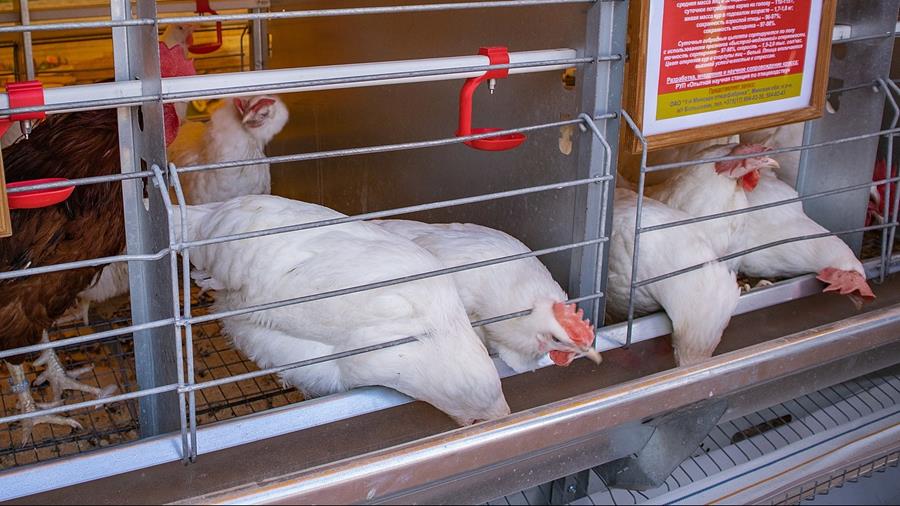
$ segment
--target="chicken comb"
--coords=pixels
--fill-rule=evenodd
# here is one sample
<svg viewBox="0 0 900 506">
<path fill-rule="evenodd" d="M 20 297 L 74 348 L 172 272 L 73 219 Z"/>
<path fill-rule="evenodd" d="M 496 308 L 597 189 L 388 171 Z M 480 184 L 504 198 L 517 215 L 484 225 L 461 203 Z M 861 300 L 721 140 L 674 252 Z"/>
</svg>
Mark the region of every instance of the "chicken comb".
<svg viewBox="0 0 900 506">
<path fill-rule="evenodd" d="M 252 98 L 250 102 L 252 104 L 249 110 L 255 112 L 264 107 L 269 106 L 275 104 L 275 100 L 271 98 L 265 97 L 258 97 L 258 100 L 254 103 Z"/>
<path fill-rule="evenodd" d="M 576 311 L 576 304 L 553 303 L 553 312 L 556 319 L 566 332 L 570 339 L 576 344 L 582 346 L 588 346 L 592 344 L 594 340 L 594 329 L 589 320 L 583 320 L 584 312 L 581 308 Z"/>
<path fill-rule="evenodd" d="M 170 49 L 164 42 L 160 41 L 159 46 L 160 68 L 161 77 L 170 77 L 196 75 L 196 72 L 193 61 L 185 57 L 185 52 L 182 45 L 176 44 Z M 179 130 L 180 122 L 173 104 L 164 104 L 164 119 L 165 141 L 167 146 L 171 144 L 175 139 Z"/>
<path fill-rule="evenodd" d="M 771 148 L 758 144 L 740 144 L 731 150 L 728 156 L 737 156 L 762 153 L 771 151 Z M 716 171 L 720 173 L 733 170 L 746 163 L 746 159 L 742 159 L 738 160 L 732 160 L 716 162 Z"/>
</svg>

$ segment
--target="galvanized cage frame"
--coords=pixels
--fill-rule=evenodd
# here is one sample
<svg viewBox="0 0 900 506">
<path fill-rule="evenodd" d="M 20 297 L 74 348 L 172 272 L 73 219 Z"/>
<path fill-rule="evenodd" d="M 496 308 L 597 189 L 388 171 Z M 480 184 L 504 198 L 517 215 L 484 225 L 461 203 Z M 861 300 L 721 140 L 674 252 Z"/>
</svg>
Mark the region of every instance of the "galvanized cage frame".
<svg viewBox="0 0 900 506">
<path fill-rule="evenodd" d="M 142 403 L 142 426 L 150 436 L 180 430 L 180 450 L 160 449 L 129 468 L 104 469 L 100 465 L 55 487 L 178 459 L 188 462 L 202 453 L 246 442 L 235 438 L 225 423 L 210 430 L 217 442 L 209 449 L 198 443 L 195 392 L 200 389 L 411 342 L 416 336 L 220 380 L 194 382 L 191 326 L 216 319 L 367 290 L 566 250 L 581 250 L 580 268 L 573 276 L 574 302 L 588 302 L 595 321 L 602 319 L 608 235 L 620 119 L 645 143 L 644 137 L 626 113 L 619 114 L 627 0 L 509 0 L 382 7 L 159 18 L 153 0 L 138 0 L 135 19 L 129 0 L 112 0 L 110 21 L 66 22 L 0 27 L 0 33 L 27 33 L 36 30 L 112 28 L 115 54 L 116 83 L 80 86 L 49 94 L 46 106 L 10 109 L 6 95 L 0 95 L 0 115 L 33 111 L 62 112 L 114 107 L 118 108 L 122 175 L 18 188 L 10 192 L 121 181 L 124 187 L 128 254 L 0 273 L 0 280 L 127 261 L 131 275 L 133 324 L 124 328 L 1 352 L 0 358 L 134 333 L 136 344 L 152 366 L 141 374 L 141 390 L 101 399 L 0 418 L 0 424 L 135 398 L 152 399 Z M 162 104 L 197 98 L 236 96 L 275 90 L 290 92 L 337 87 L 388 84 L 409 80 L 454 79 L 474 76 L 488 70 L 508 68 L 512 73 L 562 69 L 573 66 L 586 68 L 579 118 L 506 129 L 502 134 L 578 125 L 590 141 L 579 143 L 580 178 L 569 181 L 355 215 L 340 219 L 197 241 L 184 241 L 184 232 L 170 228 L 176 205 L 184 203 L 179 174 L 267 162 L 274 163 L 433 147 L 498 135 L 494 133 L 183 167 L 168 164 L 163 143 Z M 532 252 L 437 271 L 216 314 L 193 316 L 190 298 L 189 250 L 203 245 L 312 228 L 572 187 L 581 188 L 579 205 L 585 209 L 581 240 Z M 320 70 L 334 77 L 309 77 L 308 69 L 292 69 L 263 77 L 260 72 L 160 79 L 157 46 L 159 26 L 173 23 L 250 20 L 262 35 L 267 20 L 295 18 L 529 6 L 580 2 L 589 6 L 584 54 L 554 59 L 529 58 L 504 65 L 463 64 L 400 72 L 341 75 L 339 66 Z M 243 420 L 239 423 L 258 423 L 259 439 L 409 402 L 405 396 L 382 389 L 362 389 L 282 410 L 271 417 Z M 805 195 L 796 199 L 652 227 L 640 226 L 640 212 L 646 175 L 652 171 L 690 166 L 694 161 L 647 167 L 646 150 L 641 163 L 632 290 L 699 268 L 695 266 L 647 280 L 636 280 L 639 236 L 647 232 L 868 188 L 872 183 Z M 664 314 L 635 319 L 632 304 L 627 323 L 598 330 L 597 348 L 604 350 L 663 335 L 669 331 Z M 900 194 L 891 196 L 894 206 L 889 223 L 776 242 L 726 256 L 720 261 L 788 242 L 873 230 L 883 230 L 881 259 L 866 266 L 881 279 L 896 267 L 892 247 L 897 225 Z M 876 87 L 887 99 L 894 114 L 889 130 L 776 151 L 807 150 L 883 136 L 891 143 L 898 131 L 900 87 L 886 78 L 834 91 L 849 92 Z M 739 312 L 776 303 L 817 289 L 809 276 L 743 298 Z M 477 326 L 526 315 L 527 310 L 473 322 Z M 144 208 L 142 183 L 152 185 L 150 213 Z M 289 421 L 288 413 L 305 412 L 310 420 Z M 261 44 L 254 44 L 255 68 L 262 59 Z M 137 128 L 137 108 L 142 109 L 144 129 Z M 886 184 L 900 180 L 898 175 L 876 182 Z M 169 188 L 176 190 L 177 202 L 170 201 Z M 9 489 L 10 493 L 22 495 L 22 486 Z M 714 161 L 742 159 L 749 156 L 731 156 Z M 511 374 L 498 363 L 503 375 Z"/>
</svg>

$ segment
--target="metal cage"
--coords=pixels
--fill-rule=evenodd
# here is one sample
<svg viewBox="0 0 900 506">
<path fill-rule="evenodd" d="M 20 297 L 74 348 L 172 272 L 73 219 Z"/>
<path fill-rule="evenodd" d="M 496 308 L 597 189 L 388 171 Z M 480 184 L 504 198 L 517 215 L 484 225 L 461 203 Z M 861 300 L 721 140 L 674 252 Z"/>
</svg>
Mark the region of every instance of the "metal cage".
<svg viewBox="0 0 900 506">
<path fill-rule="evenodd" d="M 415 336 L 261 371 L 231 349 L 215 323 L 223 318 L 348 294 L 538 256 L 594 321 L 603 321 L 607 255 L 621 127 L 629 129 L 646 145 L 645 137 L 621 108 L 628 0 L 515 0 L 332 7 L 325 3 L 223 1 L 220 15 L 194 16 L 186 2 L 111 0 L 108 20 L 103 10 L 33 12 L 23 0 L 19 9 L 1 20 L 0 34 L 23 38 L 14 46 L 27 68 L 17 76 L 33 77 L 31 34 L 111 29 L 115 82 L 47 88 L 44 107 L 11 108 L 7 94 L 0 94 L 0 115 L 38 111 L 54 113 L 117 108 L 122 174 L 10 189 L 10 193 L 65 186 L 120 182 L 124 192 L 127 252 L 121 255 L 0 272 L 0 281 L 76 268 L 128 262 L 130 282 L 129 304 L 100 325 L 59 327 L 51 342 L 0 352 L 0 358 L 52 349 L 90 351 L 107 362 L 110 376 L 123 393 L 0 418 L 12 440 L 11 424 L 30 417 L 106 406 L 88 444 L 68 436 L 68 451 L 55 433 L 20 466 L 14 449 L 0 456 L 0 499 L 42 494 L 46 501 L 76 492 L 83 501 L 112 486 L 142 500 L 213 502 L 316 502 L 489 500 L 641 452 L 655 432 L 648 423 L 661 416 L 700 417 L 722 408 L 715 421 L 756 424 L 750 414 L 832 386 L 896 364 L 899 350 L 900 286 L 889 276 L 899 268 L 893 251 L 900 193 L 885 199 L 884 224 L 860 227 L 870 186 L 900 181 L 895 172 L 873 183 L 871 169 L 880 140 L 892 171 L 900 89 L 889 75 L 899 1 L 841 0 L 834 43 L 844 48 L 833 56 L 830 95 L 842 101 L 837 113 L 807 124 L 802 145 L 776 151 L 802 151 L 798 199 L 651 227 L 640 226 L 641 206 L 647 174 L 696 164 L 696 160 L 656 166 L 640 163 L 632 290 L 702 267 L 696 266 L 638 281 L 637 256 L 641 234 L 797 202 L 833 232 L 781 241 L 723 257 L 724 261 L 762 248 L 829 235 L 843 235 L 859 252 L 864 232 L 880 231 L 877 256 L 866 261 L 867 275 L 882 282 L 879 306 L 861 315 L 813 295 L 822 289 L 812 275 L 795 278 L 743 295 L 719 354 L 704 364 L 672 370 L 671 356 L 654 348 L 672 330 L 666 314 L 656 314 L 598 328 L 596 347 L 618 360 L 597 370 L 582 363 L 519 376 L 495 359 L 515 413 L 504 419 L 451 431 L 445 420 L 393 390 L 371 387 L 311 400 L 278 387 L 274 373 L 415 341 Z M 477 220 L 512 232 L 533 248 L 532 252 L 215 314 L 190 282 L 190 251 L 205 245 L 406 214 L 432 219 Z M 172 102 L 253 95 L 262 92 L 289 93 L 291 109 L 318 118 L 314 126 L 292 124 L 266 158 L 182 167 L 167 163 L 161 106 Z M 170 224 L 184 199 L 180 175 L 270 162 L 277 192 L 347 210 L 345 218 L 193 241 Z M 157 41 L 161 25 L 229 21 L 242 30 L 239 71 L 161 79 Z M 531 134 L 528 147 L 498 157 L 464 149 L 461 143 L 497 135 L 444 136 L 459 80 L 497 69 L 510 70 L 497 99 L 485 106 L 494 121 L 514 126 L 499 132 Z M 486 56 L 453 56 L 487 43 L 485 34 L 533 49 L 511 52 L 509 64 L 491 65 Z M 738 326 L 767 310 L 796 315 L 754 334 Z M 434 40 L 415 46 L 391 41 L 390 34 L 409 29 L 413 37 L 430 32 Z M 320 42 L 345 25 L 352 50 Z M 291 37 L 307 37 L 311 54 L 291 52 Z M 472 322 L 476 327 L 529 314 L 521 311 Z M 575 67 L 575 90 L 559 81 L 559 73 Z M 723 448 L 712 426 L 701 436 Z M 390 189 L 378 184 L 380 178 L 401 182 Z M 341 126 L 354 130 L 352 145 L 342 134 Z M 308 443 L 320 440 L 333 441 L 326 449 Z M 193 476 L 216 475 L 198 486 Z M 247 463 L 247 469 L 233 469 L 234 458 Z M 386 43 L 366 47 L 366 36 Z M 335 181 L 353 181 L 348 192 Z"/>
</svg>

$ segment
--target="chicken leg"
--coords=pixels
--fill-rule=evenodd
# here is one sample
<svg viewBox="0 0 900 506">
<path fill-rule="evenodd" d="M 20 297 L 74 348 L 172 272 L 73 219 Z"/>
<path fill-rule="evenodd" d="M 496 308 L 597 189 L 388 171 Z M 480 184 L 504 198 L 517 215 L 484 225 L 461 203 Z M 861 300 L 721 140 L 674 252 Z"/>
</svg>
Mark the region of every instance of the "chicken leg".
<svg viewBox="0 0 900 506">
<path fill-rule="evenodd" d="M 35 402 L 30 391 L 30 384 L 26 378 L 24 369 L 22 365 L 17 365 L 7 362 L 7 368 L 10 374 L 10 383 L 13 391 L 18 397 L 19 410 L 23 413 L 31 413 L 39 409 L 45 409 L 58 406 L 60 401 L 45 404 Z M 62 425 L 66 425 L 76 430 L 82 430 L 81 424 L 73 419 L 56 415 L 41 415 L 22 420 L 22 447 L 26 445 L 31 438 L 34 426 L 43 423 Z"/>
<path fill-rule="evenodd" d="M 114 384 L 102 389 L 78 382 L 77 378 L 93 370 L 93 365 L 84 366 L 70 371 L 65 370 L 53 349 L 48 349 L 43 351 L 38 359 L 34 362 L 35 366 L 45 366 L 45 370 L 37 377 L 35 384 L 50 383 L 53 394 L 53 403 L 62 401 L 62 395 L 65 390 L 77 390 L 92 395 L 97 398 L 106 398 L 118 389 Z M 45 330 L 41 343 L 49 343 L 49 337 Z"/>
</svg>

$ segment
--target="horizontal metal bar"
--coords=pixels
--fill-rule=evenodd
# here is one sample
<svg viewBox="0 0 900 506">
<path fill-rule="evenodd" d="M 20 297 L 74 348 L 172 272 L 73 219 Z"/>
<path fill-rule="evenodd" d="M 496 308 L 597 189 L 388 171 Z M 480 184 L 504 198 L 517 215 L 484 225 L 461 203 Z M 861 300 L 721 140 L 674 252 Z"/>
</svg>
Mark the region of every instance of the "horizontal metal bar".
<svg viewBox="0 0 900 506">
<path fill-rule="evenodd" d="M 155 261 L 164 257 L 170 252 L 169 248 L 153 254 L 127 254 L 76 261 L 57 264 L 39 267 L 28 268 L 12 271 L 0 272 L 0 281 L 61 271 L 82 268 L 102 266 L 117 262 L 136 261 Z"/>
<path fill-rule="evenodd" d="M 457 144 L 475 140 L 517 133 L 522 133 L 539 130 L 583 123 L 583 119 L 572 119 L 486 133 L 451 137 L 426 141 L 420 141 L 324 151 L 267 157 L 252 159 L 220 162 L 198 165 L 179 167 L 173 165 L 179 174 L 245 166 L 267 163 L 272 164 L 314 160 L 330 158 L 371 154 L 435 147 Z"/>
<path fill-rule="evenodd" d="M 146 178 L 153 175 L 151 171 L 141 171 L 131 173 L 89 177 L 74 179 L 58 182 L 35 184 L 11 188 L 7 188 L 7 193 L 12 194 L 33 191 L 75 186 L 80 186 L 129 180 Z"/>
<path fill-rule="evenodd" d="M 64 7 L 44 8 L 39 2 L 36 6 L 33 2 L 30 7 L 31 22 L 92 18 L 100 18 L 109 16 L 110 11 L 108 2 L 104 4 L 99 2 L 94 5 L 87 5 L 76 7 Z M 241 9 L 268 8 L 271 4 L 266 0 L 216 0 L 214 5 L 218 11 L 225 11 Z M 196 9 L 196 3 L 192 1 L 180 1 L 176 2 L 157 2 L 157 13 L 190 13 Z M 18 23 L 20 19 L 16 12 L 0 13 L 0 23 Z M 132 1 L 132 7 L 136 2 Z"/>
<path fill-rule="evenodd" d="M 820 238 L 864 232 L 874 230 L 879 230 L 897 226 L 897 222 L 883 224 L 856 228 L 843 231 L 833 232 L 828 232 L 794 237 L 768 243 L 719 257 L 716 261 L 723 262 L 755 252 L 790 243 L 816 239 Z M 698 264 L 634 283 L 633 287 L 638 288 L 693 271 L 701 268 L 711 262 L 704 262 Z"/>
<path fill-rule="evenodd" d="M 184 173 L 252 165 L 263 163 L 278 163 L 377 153 L 442 146 L 511 133 L 527 132 L 543 129 L 582 123 L 581 118 L 505 130 L 497 132 L 425 141 L 336 150 L 234 161 L 177 168 L 174 164 L 169 164 L 179 173 Z M 61 182 L 35 184 L 8 189 L 8 193 L 12 194 L 30 191 L 113 182 L 152 177 L 154 173 L 148 171 L 73 179 Z M 598 115 L 594 120 L 616 119 L 617 113 Z"/>
<path fill-rule="evenodd" d="M 612 180 L 612 175 L 589 178 L 492 193 L 477 196 L 454 199 L 366 213 L 345 217 L 287 226 L 257 231 L 226 235 L 203 240 L 185 241 L 175 246 L 179 250 L 219 243 L 250 239 L 257 237 L 287 233 L 321 227 L 374 219 L 379 219 L 403 214 L 456 206 L 524 195 L 597 183 Z"/>
<path fill-rule="evenodd" d="M 196 383 L 180 388 L 178 392 L 187 392 L 205 389 L 246 380 L 284 372 L 290 370 L 326 362 L 414 342 L 419 340 L 419 336 L 409 336 L 372 345 L 314 358 L 274 367 L 268 368 L 200 383 Z M 471 326 L 474 328 L 516 318 L 526 316 L 532 313 L 532 308 L 490 318 L 470 322 Z M 567 304 L 576 303 L 601 298 L 605 295 L 600 293 L 567 300 Z"/>
<path fill-rule="evenodd" d="M 895 128 L 878 131 L 877 132 L 817 143 L 792 147 L 772 149 L 764 153 L 770 155 L 801 151 L 836 145 L 863 140 L 875 137 L 885 136 L 900 133 L 900 128 Z M 744 155 L 732 155 L 728 156 L 669 163 L 648 166 L 644 169 L 647 173 L 708 163 L 713 163 L 723 161 L 731 161 L 748 159 L 761 156 L 759 153 Z"/>
<path fill-rule="evenodd" d="M 56 414 L 118 402 L 133 399 L 174 391 L 178 388 L 178 384 L 171 384 L 158 387 L 132 392 L 71 404 L 67 404 L 52 408 L 48 408 L 4 417 L 0 417 L 0 424 L 7 424 L 13 422 L 36 417 Z"/>
<path fill-rule="evenodd" d="M 455 273 L 532 257 L 540 256 L 607 242 L 608 238 L 604 237 L 585 241 L 486 260 L 392 279 L 304 296 L 227 311 L 192 317 L 183 321 L 192 325 L 267 310 L 366 291 Z"/>
<path fill-rule="evenodd" d="M 882 39 L 891 38 L 895 37 L 895 32 L 884 32 L 882 33 L 874 34 L 845 38 L 841 39 L 833 40 L 832 44 L 835 45 L 851 43 L 863 41 Z"/>
<path fill-rule="evenodd" d="M 418 341 L 418 336 L 410 336 L 377 344 L 313 358 L 284 365 L 250 372 L 204 382 L 187 385 L 177 390 L 185 393 L 223 385 L 283 372 L 294 369 L 318 364 L 370 352 L 393 347 Z"/>
<path fill-rule="evenodd" d="M 853 191 L 896 182 L 900 180 L 900 176 L 896 176 L 891 178 L 854 185 L 837 189 L 820 192 L 798 197 L 739 209 L 664 223 L 646 227 L 641 227 L 638 229 L 640 233 L 647 233 L 659 230 L 683 226 L 716 219 L 750 213 L 760 210 L 791 204 Z"/>
<path fill-rule="evenodd" d="M 474 328 L 524 316 L 530 315 L 533 309 L 526 309 L 528 310 L 519 311 L 502 315 L 470 322 L 472 327 Z M 599 292 L 592 294 L 567 300 L 565 304 L 576 304 L 582 302 L 589 301 L 605 297 L 604 292 Z"/>
<path fill-rule="evenodd" d="M 447 3 L 420 5 L 412 5 L 290 11 L 266 12 L 233 14 L 180 16 L 154 19 L 139 18 L 130 20 L 85 22 L 70 22 L 20 26 L 0 27 L 0 33 L 16 33 L 30 31 L 69 30 L 131 26 L 178 24 L 197 24 L 230 21 L 265 20 L 363 15 L 408 13 L 489 8 L 521 7 L 545 5 L 591 3 L 611 0 L 493 0 L 491 1 Z"/>
<path fill-rule="evenodd" d="M 134 332 L 173 325 L 175 324 L 175 318 L 169 318 L 120 328 L 70 338 L 66 338 L 28 346 L 5 350 L 0 350 L 0 359 L 23 354 L 39 352 L 48 349 L 56 349 L 74 345 L 97 341 L 119 336 L 123 336 Z"/>
<path fill-rule="evenodd" d="M 398 339 L 283 365 L 199 383 L 192 382 L 188 385 L 173 384 L 77 403 L 0 418 L 0 424 L 46 415 L 55 414 L 78 409 L 102 405 L 125 400 L 173 391 L 184 393 L 210 388 L 279 373 L 289 370 L 313 365 L 418 341 L 418 336 L 411 336 Z M 1 351 L 0 358 L 51 348 L 50 344 L 54 344 L 53 348 L 101 339 L 100 333 L 47 343 L 39 345 Z M 482 320 L 471 322 L 472 326 L 476 327 L 531 314 L 531 309 Z M 576 303 L 602 297 L 602 293 L 569 300 L 566 303 Z M 136 326 L 132 330 L 151 328 L 147 324 Z M 172 324 L 173 320 L 166 322 Z"/>
<path fill-rule="evenodd" d="M 280 70 L 266 70 L 240 73 L 233 77 L 232 82 L 244 83 L 215 88 L 204 88 L 193 83 L 207 77 L 206 75 L 171 78 L 169 83 L 163 83 L 163 92 L 160 98 L 165 102 L 183 101 L 204 98 L 218 98 L 278 91 L 284 93 L 299 91 L 315 91 L 370 86 L 459 79 L 474 77 L 487 70 L 509 69 L 511 74 L 520 74 L 519 70 L 525 69 L 530 72 L 558 70 L 572 67 L 576 65 L 598 61 L 614 61 L 619 55 L 578 58 L 572 57 L 489 65 L 473 65 L 462 67 L 431 68 L 427 69 L 308 79 L 292 80 L 287 75 L 283 80 L 273 75 Z M 271 74 L 262 76 L 264 80 L 250 79 L 252 72 L 263 72 Z M 565 52 L 574 54 L 574 50 L 561 50 Z M 212 74 L 217 77 L 224 74 Z M 181 91 L 167 91 L 176 89 Z"/>
<path fill-rule="evenodd" d="M 555 49 L 515 52 L 510 53 L 510 63 L 491 65 L 488 57 L 478 55 L 281 69 L 225 73 L 163 78 L 161 93 L 144 95 L 139 81 L 122 81 L 69 86 L 45 89 L 45 105 L 9 108 L 8 94 L 0 93 L 0 116 L 31 112 L 52 112 L 100 109 L 115 106 L 133 106 L 150 101 L 178 102 L 193 99 L 248 95 L 268 91 L 293 92 L 462 79 L 478 76 L 489 70 L 508 69 L 511 75 L 564 69 L 582 63 L 619 58 L 619 54 L 577 58 L 575 50 L 566 48 Z M 223 87 L 222 82 L 230 84 Z"/>
</svg>

